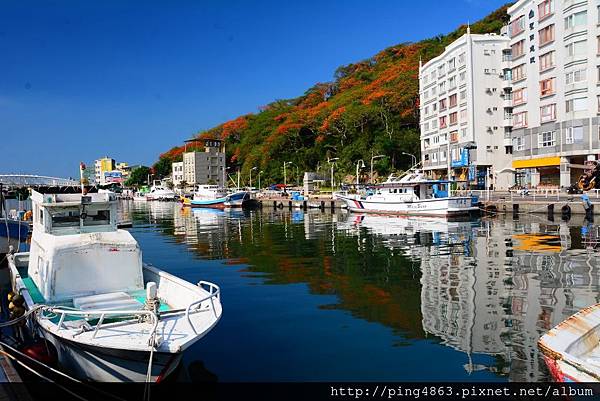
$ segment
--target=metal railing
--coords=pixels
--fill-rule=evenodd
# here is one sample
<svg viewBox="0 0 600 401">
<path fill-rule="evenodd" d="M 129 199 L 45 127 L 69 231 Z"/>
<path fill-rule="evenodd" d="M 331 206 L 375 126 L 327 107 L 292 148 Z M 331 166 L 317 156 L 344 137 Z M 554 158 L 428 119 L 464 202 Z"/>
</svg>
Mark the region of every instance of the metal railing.
<svg viewBox="0 0 600 401">
<path fill-rule="evenodd" d="M 220 288 L 216 284 L 205 281 L 200 281 L 197 285 L 202 288 L 202 284 L 208 286 L 209 290 L 209 296 L 203 298 L 188 305 L 186 309 L 185 314 L 187 320 L 194 333 L 198 334 L 192 322 L 190 317 L 190 313 L 191 309 L 195 306 L 200 305 L 205 301 L 210 300 L 211 308 L 216 317 L 218 317 L 217 312 L 214 305 L 214 300 L 216 297 L 220 302 Z"/>
<path fill-rule="evenodd" d="M 67 316 L 79 316 L 88 319 L 99 315 L 99 319 L 95 326 L 92 338 L 93 340 L 100 330 L 107 315 L 112 316 L 130 316 L 134 319 L 139 319 L 144 316 L 149 316 L 152 324 L 152 329 L 148 338 L 148 345 L 152 347 L 155 345 L 152 341 L 157 330 L 159 320 L 157 316 L 153 311 L 145 310 L 124 310 L 120 311 L 100 310 L 95 310 L 85 311 L 68 309 L 53 307 L 42 307 L 42 318 L 50 320 L 52 317 L 43 314 L 44 311 L 56 315 L 60 315 L 57 331 L 60 331 L 63 327 L 64 321 Z M 122 324 L 129 322 L 112 322 L 111 327 Z"/>
</svg>

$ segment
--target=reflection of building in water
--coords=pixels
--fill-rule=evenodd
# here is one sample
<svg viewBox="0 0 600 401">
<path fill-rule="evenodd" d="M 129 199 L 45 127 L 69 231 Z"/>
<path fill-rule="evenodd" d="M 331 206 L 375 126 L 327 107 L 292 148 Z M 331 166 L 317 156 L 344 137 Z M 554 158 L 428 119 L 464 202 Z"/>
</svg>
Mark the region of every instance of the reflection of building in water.
<svg viewBox="0 0 600 401">
<path fill-rule="evenodd" d="M 423 326 L 425 330 L 441 338 L 445 344 L 468 354 L 466 370 L 482 368 L 469 363 L 471 354 L 479 353 L 499 356 L 495 366 L 483 367 L 493 371 L 509 371 L 509 379 L 516 381 L 534 381 L 548 378 L 536 344 L 539 337 L 552 327 L 582 308 L 597 302 L 598 280 L 598 268 L 595 254 L 567 248 L 572 243 L 581 243 L 579 228 L 562 225 L 548 225 L 496 220 L 482 223 L 482 229 L 471 239 L 472 256 L 466 256 L 454 248 L 426 247 L 421 250 Z"/>
</svg>

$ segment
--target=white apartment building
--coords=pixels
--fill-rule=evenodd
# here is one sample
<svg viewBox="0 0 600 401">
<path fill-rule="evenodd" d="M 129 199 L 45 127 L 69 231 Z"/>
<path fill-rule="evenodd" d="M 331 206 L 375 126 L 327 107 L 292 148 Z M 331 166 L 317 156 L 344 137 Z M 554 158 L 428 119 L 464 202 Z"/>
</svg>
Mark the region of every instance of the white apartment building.
<svg viewBox="0 0 600 401">
<path fill-rule="evenodd" d="M 221 140 L 204 140 L 205 152 L 185 152 L 183 155 L 183 179 L 190 186 L 213 183 L 220 186 L 224 186 L 225 168 L 225 155 Z"/>
<path fill-rule="evenodd" d="M 471 34 L 468 28 L 467 33 L 448 46 L 441 55 L 420 66 L 420 103 L 421 149 L 423 167 L 434 178 L 444 178 L 461 181 L 457 186 L 483 189 L 487 186 L 505 190 L 515 182 L 511 169 L 510 114 L 510 87 L 504 80 L 504 69 L 510 68 L 509 62 L 510 50 L 508 37 L 494 34 Z"/>
<path fill-rule="evenodd" d="M 513 167 L 519 184 L 535 186 L 544 185 L 567 187 L 576 182 L 586 162 L 597 159 L 600 148 L 599 133 L 600 87 L 600 3 L 596 0 L 520 0 L 508 9 L 510 20 L 508 28 L 512 50 L 512 69 L 508 77 L 512 80 L 513 106 Z"/>
<path fill-rule="evenodd" d="M 182 162 L 176 162 L 172 163 L 172 180 L 173 184 L 177 189 L 183 180 L 184 182 L 184 174 L 183 169 L 184 163 Z"/>
</svg>

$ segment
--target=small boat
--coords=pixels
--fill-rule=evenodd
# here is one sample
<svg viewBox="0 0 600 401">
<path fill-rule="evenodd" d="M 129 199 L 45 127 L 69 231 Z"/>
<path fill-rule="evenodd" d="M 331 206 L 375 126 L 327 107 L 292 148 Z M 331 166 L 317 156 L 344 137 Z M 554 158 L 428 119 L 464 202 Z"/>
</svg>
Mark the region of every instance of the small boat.
<svg viewBox="0 0 600 401">
<path fill-rule="evenodd" d="M 74 376 L 84 380 L 103 381 L 159 381 L 173 372 L 181 360 L 184 351 L 208 333 L 218 322 L 222 314 L 219 286 L 204 280 L 195 285 L 143 262 L 139 245 L 129 232 L 117 228 L 117 199 L 114 193 L 80 194 L 44 194 L 33 191 L 32 196 L 34 226 L 30 252 L 9 254 L 8 259 L 13 292 L 23 295 L 26 310 L 33 312 L 27 327 L 50 342 L 56 349 L 60 365 Z"/>
<path fill-rule="evenodd" d="M 335 193 L 334 197 L 343 201 L 350 211 L 365 213 L 396 214 L 427 216 L 441 216 L 448 217 L 473 215 L 479 210 L 472 197 L 464 196 L 449 196 L 447 188 L 450 183 L 446 181 L 429 179 L 420 170 L 414 169 L 399 177 L 390 175 L 385 183 L 358 194 Z"/>
<path fill-rule="evenodd" d="M 164 186 L 161 181 L 155 180 L 150 190 L 146 195 L 146 200 L 151 201 L 174 201 L 178 199 L 177 194 L 173 191 Z"/>
<path fill-rule="evenodd" d="M 600 304 L 596 304 L 580 311 L 562 322 L 539 339 L 538 346 L 542 353 L 545 362 L 554 380 L 558 382 L 600 382 Z"/>
<path fill-rule="evenodd" d="M 204 208 L 225 208 L 242 207 L 243 202 L 250 199 L 249 193 L 245 191 L 237 191 L 230 193 L 227 190 L 216 185 L 198 185 L 195 190 L 191 199 L 183 197 L 181 199 L 184 206 Z"/>
</svg>

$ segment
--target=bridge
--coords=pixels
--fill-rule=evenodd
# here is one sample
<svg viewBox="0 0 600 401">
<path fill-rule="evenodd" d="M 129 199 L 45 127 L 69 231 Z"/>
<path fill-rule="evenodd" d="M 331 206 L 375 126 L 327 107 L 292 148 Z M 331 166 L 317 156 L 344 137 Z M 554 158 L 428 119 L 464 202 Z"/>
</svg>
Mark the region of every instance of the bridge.
<svg viewBox="0 0 600 401">
<path fill-rule="evenodd" d="M 78 180 L 68 179 L 55 177 L 35 175 L 15 174 L 0 174 L 0 184 L 10 187 L 54 187 L 77 186 L 81 185 Z"/>
</svg>

